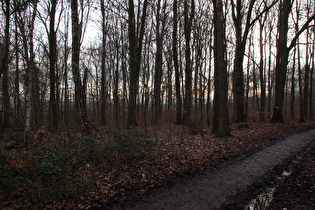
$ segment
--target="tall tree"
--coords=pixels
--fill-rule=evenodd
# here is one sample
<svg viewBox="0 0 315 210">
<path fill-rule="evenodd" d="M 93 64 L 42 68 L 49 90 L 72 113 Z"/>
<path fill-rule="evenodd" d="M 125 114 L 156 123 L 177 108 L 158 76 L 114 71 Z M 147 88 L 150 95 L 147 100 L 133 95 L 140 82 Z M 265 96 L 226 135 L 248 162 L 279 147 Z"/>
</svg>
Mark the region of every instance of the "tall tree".
<svg viewBox="0 0 315 210">
<path fill-rule="evenodd" d="M 246 117 L 244 111 L 244 83 L 243 66 L 243 62 L 245 53 L 245 49 L 248 35 L 249 35 L 250 29 L 255 23 L 263 13 L 267 12 L 278 0 L 273 1 L 269 6 L 266 5 L 263 11 L 259 13 L 256 17 L 252 19 L 252 13 L 254 6 L 257 1 L 255 0 L 250 0 L 249 5 L 245 6 L 244 4 L 245 2 L 241 0 L 237 0 L 236 4 L 235 6 L 234 0 L 231 1 L 232 7 L 232 16 L 235 29 L 236 40 L 235 53 L 234 65 L 233 78 L 233 89 L 234 97 L 236 108 L 236 123 L 246 122 Z M 246 19 L 245 26 L 243 32 L 243 20 Z M 245 8 L 248 10 L 245 13 Z"/>
<path fill-rule="evenodd" d="M 75 108 L 76 112 L 80 118 L 83 129 L 82 131 L 83 135 L 88 135 L 90 132 L 90 128 L 87 117 L 85 95 L 85 84 L 82 84 L 80 73 L 80 57 L 82 30 L 82 22 L 79 22 L 78 9 L 78 1 L 76 0 L 71 0 L 71 6 L 72 40 L 72 72 L 75 85 Z"/>
<path fill-rule="evenodd" d="M 16 112 L 16 116 L 18 120 L 20 116 L 21 103 L 20 96 L 20 70 L 19 65 L 20 61 L 20 57 L 19 50 L 20 52 L 19 44 L 18 25 L 18 17 L 16 12 L 14 16 L 15 26 L 15 97 L 14 102 L 15 100 L 14 107 Z"/>
<path fill-rule="evenodd" d="M 214 103 L 213 114 L 214 112 L 213 121 L 213 128 L 212 132 L 221 137 L 228 136 L 231 134 L 229 124 L 228 101 L 228 83 L 227 79 L 228 77 L 227 72 L 226 49 L 226 42 L 224 21 L 222 0 L 213 0 L 214 12 L 214 66 L 214 83 L 215 87 L 214 98 Z"/>
<path fill-rule="evenodd" d="M 184 19 L 185 23 L 184 25 L 185 47 L 185 88 L 184 107 L 184 111 L 183 120 L 186 125 L 189 125 L 191 122 L 191 115 L 192 95 L 192 72 L 191 51 L 191 45 L 190 47 L 191 36 L 192 26 L 195 14 L 195 1 L 191 0 L 191 4 L 189 6 L 188 1 L 189 0 L 184 0 Z M 190 10 L 190 15 L 189 12 L 189 8 Z"/>
<path fill-rule="evenodd" d="M 314 118 L 313 114 L 313 94 L 314 88 L 313 84 L 314 80 L 315 62 L 315 30 L 313 30 L 313 36 L 312 53 L 312 66 L 310 76 L 310 83 L 309 106 L 309 118 L 312 119 Z M 315 25 L 315 20 L 314 18 L 313 25 Z M 315 3 L 314 5 L 314 12 L 315 10 Z"/>
<path fill-rule="evenodd" d="M 65 125 L 68 125 L 69 121 L 69 105 L 68 80 L 68 67 L 69 47 L 68 48 L 69 32 L 69 9 L 67 8 L 65 8 L 64 15 L 65 13 L 64 24 L 64 36 L 63 57 L 63 65 L 64 73 L 63 71 L 64 85 L 64 93 L 63 118 Z"/>
<path fill-rule="evenodd" d="M 29 142 L 29 137 L 31 128 L 32 114 L 32 101 L 33 93 L 32 89 L 33 85 L 33 77 L 36 67 L 35 63 L 34 42 L 33 38 L 34 38 L 33 31 L 34 33 L 34 28 L 35 20 L 37 12 L 37 7 L 38 1 L 36 0 L 35 1 L 25 5 L 30 7 L 30 20 L 26 22 L 23 15 L 21 10 L 18 10 L 19 15 L 18 16 L 18 23 L 22 37 L 23 41 L 24 55 L 26 62 L 27 69 L 26 70 L 26 82 L 25 103 L 26 108 L 25 119 L 24 137 L 23 141 L 24 147 L 27 147 Z"/>
<path fill-rule="evenodd" d="M 119 56 L 120 52 L 119 50 L 120 48 L 119 43 L 119 39 L 118 37 L 115 41 L 116 55 L 116 63 L 114 77 L 114 90 L 113 94 L 114 100 L 114 118 L 116 122 L 118 129 L 119 127 L 119 97 L 118 92 L 119 92 L 118 88 L 119 84 L 119 64 L 120 60 Z"/>
<path fill-rule="evenodd" d="M 8 77 L 10 53 L 9 49 L 10 45 L 10 28 L 11 6 L 11 1 L 5 1 L 3 2 L 2 3 L 2 10 L 5 16 L 4 40 L 4 45 L 2 50 L 4 50 L 3 54 L 4 55 L 0 57 L 1 60 L 0 65 L 0 78 L 2 77 L 2 107 L 2 111 L 1 110 L 0 114 L 2 117 L 2 112 L 3 110 L 3 117 L 4 118 L 0 117 L 1 122 L 2 120 L 4 121 L 0 123 L 3 127 L 9 127 L 10 125 L 9 115 L 10 109 L 9 85 L 9 79 Z M 2 130 L 2 126 L 0 129 Z"/>
<path fill-rule="evenodd" d="M 163 69 L 163 56 L 162 52 L 163 48 L 163 42 L 165 30 L 166 18 L 166 5 L 167 7 L 166 0 L 163 1 L 162 9 L 163 9 L 161 12 L 161 0 L 158 0 L 156 8 L 157 8 L 156 15 L 156 52 L 155 61 L 154 92 L 154 117 L 153 122 L 154 124 L 158 124 L 160 120 L 161 116 L 162 107 L 161 102 L 161 88 Z"/>
<path fill-rule="evenodd" d="M 287 47 L 288 21 L 289 16 L 292 6 L 292 1 L 282 0 L 280 2 L 280 13 L 279 17 L 278 30 L 279 36 L 277 40 L 277 49 L 276 68 L 275 91 L 275 101 L 273 113 L 272 122 L 283 122 L 283 117 L 282 112 L 284 100 L 284 90 L 286 75 L 286 69 L 288 61 L 288 51 Z"/>
<path fill-rule="evenodd" d="M 58 126 L 58 104 L 56 100 L 56 76 L 55 76 L 57 57 L 57 48 L 56 44 L 57 40 L 56 41 L 55 21 L 56 9 L 58 0 L 51 0 L 51 5 L 49 13 L 50 20 L 49 27 L 49 37 L 48 35 L 49 43 L 49 49 L 50 69 L 50 99 L 49 104 L 50 118 L 51 127 L 53 130 L 57 130 Z"/>
<path fill-rule="evenodd" d="M 294 49 L 293 60 L 293 66 L 291 72 L 291 90 L 290 107 L 290 113 L 291 119 L 295 119 L 294 110 L 295 94 L 295 72 L 296 60 L 295 62 L 296 58 L 296 48 Z"/>
<path fill-rule="evenodd" d="M 311 72 L 309 61 L 309 49 L 310 45 L 309 40 L 309 29 L 306 29 L 306 48 L 305 65 L 304 84 L 304 90 L 303 95 L 304 103 L 303 101 L 304 108 L 303 106 L 305 117 L 307 118 L 309 115 L 309 109 L 308 111 L 309 105 L 309 93 L 310 75 L 310 70 Z M 310 8 L 309 1 L 307 0 L 306 4 L 307 12 L 307 18 L 309 18 L 310 14 Z"/>
<path fill-rule="evenodd" d="M 138 10 L 138 17 L 135 16 L 135 8 L 133 0 L 128 0 L 128 26 L 129 48 L 129 68 L 130 78 L 129 94 L 128 111 L 127 126 L 129 127 L 137 125 L 136 118 L 136 102 L 138 91 L 139 81 L 139 77 L 141 65 L 141 59 L 143 40 L 145 29 L 145 23 L 147 12 L 148 0 L 144 0 L 143 4 L 141 18 L 140 15 L 140 7 L 141 1 L 139 1 Z"/>
<path fill-rule="evenodd" d="M 101 112 L 100 117 L 102 126 L 103 125 L 105 125 L 106 121 L 105 117 L 106 109 L 106 73 L 105 69 L 106 55 L 106 51 L 107 31 L 107 24 L 106 20 L 105 7 L 104 0 L 100 0 L 101 8 L 101 22 L 102 36 L 101 55 Z"/>
<path fill-rule="evenodd" d="M 207 122 L 207 126 L 210 126 L 210 101 L 211 85 L 211 77 L 212 67 L 211 62 L 210 63 L 208 73 L 207 90 L 207 101 L 206 106 Z M 212 56 L 213 34 L 213 26 L 211 26 L 210 30 L 209 51 L 209 61 L 211 61 L 212 61 Z"/>
<path fill-rule="evenodd" d="M 269 46 L 268 67 L 268 73 L 267 71 L 268 79 L 267 83 L 268 85 L 268 97 L 267 101 L 268 111 L 268 118 L 270 118 L 271 114 L 271 98 L 273 89 L 274 79 L 274 74 L 273 74 L 271 69 L 272 63 L 272 38 L 273 24 L 271 20 L 268 25 L 269 25 L 269 37 L 268 35 L 269 41 Z"/>
<path fill-rule="evenodd" d="M 259 36 L 260 54 L 259 72 L 260 84 L 260 90 L 261 88 L 260 95 L 260 99 L 259 116 L 259 120 L 262 122 L 266 121 L 265 120 L 265 114 L 266 96 L 266 86 L 265 75 L 264 54 L 263 45 L 264 47 L 263 38 L 263 31 L 265 27 L 264 28 L 267 18 L 267 14 L 264 15 L 266 16 L 259 18 Z"/>
<path fill-rule="evenodd" d="M 300 110 L 300 118 L 299 122 L 304 122 L 305 120 L 304 100 L 303 99 L 304 97 L 303 92 L 302 75 L 301 58 L 301 53 L 299 39 L 298 37 L 297 42 L 298 42 L 297 44 L 298 62 L 298 74 L 299 92 Z M 300 6 L 299 1 L 296 1 L 296 20 L 297 18 L 295 25 L 295 33 L 298 33 L 299 28 L 300 14 Z"/>
<path fill-rule="evenodd" d="M 271 120 L 273 123 L 277 122 L 284 123 L 283 116 L 283 110 L 284 100 L 285 94 L 284 94 L 286 78 L 288 59 L 289 53 L 291 49 L 295 46 L 298 39 L 301 34 L 309 27 L 309 23 L 315 18 L 315 13 L 306 21 L 302 27 L 296 34 L 292 40 L 290 45 L 287 46 L 289 14 L 290 14 L 292 7 L 292 1 L 285 0 L 281 0 L 280 2 L 278 26 L 278 31 L 279 35 L 277 41 L 276 69 L 275 88 L 275 100 L 273 112 L 273 116 Z"/>
<path fill-rule="evenodd" d="M 180 74 L 178 58 L 178 33 L 178 12 L 177 7 L 178 9 L 178 4 L 177 0 L 174 0 L 173 5 L 173 30 L 172 37 L 173 41 L 172 42 L 173 58 L 175 75 L 175 79 L 176 99 L 176 124 L 182 124 L 182 101 L 180 83 Z"/>
</svg>

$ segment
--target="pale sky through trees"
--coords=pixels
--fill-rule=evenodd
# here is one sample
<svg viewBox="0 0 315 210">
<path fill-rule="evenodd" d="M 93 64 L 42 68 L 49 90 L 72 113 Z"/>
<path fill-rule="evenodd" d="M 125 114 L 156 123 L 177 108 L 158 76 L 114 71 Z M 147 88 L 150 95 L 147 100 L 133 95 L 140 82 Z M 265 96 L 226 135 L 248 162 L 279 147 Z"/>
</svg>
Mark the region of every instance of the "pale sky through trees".
<svg viewBox="0 0 315 210">
<path fill-rule="evenodd" d="M 126 104 L 128 100 L 129 70 L 128 10 L 128 0 L 116 1 L 110 0 L 105 2 L 105 35 L 106 39 L 105 54 L 105 61 L 107 93 L 110 99 L 114 99 L 114 81 L 118 82 L 118 91 L 119 97 L 123 97 Z M 213 53 L 213 26 L 213 6 L 210 0 L 195 0 L 195 16 L 193 20 L 190 45 L 192 65 L 193 94 L 194 104 L 198 103 L 196 99 L 201 98 L 205 101 L 209 85 L 210 100 L 213 100 L 213 70 L 214 66 Z M 101 69 L 101 56 L 102 34 L 100 1 L 79 1 L 79 21 L 81 21 L 83 42 L 80 49 L 80 73 L 83 79 L 84 73 L 86 78 L 88 100 L 94 100 L 98 104 L 100 99 Z M 57 5 L 56 20 L 55 24 L 57 44 L 57 70 L 56 74 L 60 100 L 64 100 L 63 89 L 67 85 L 69 85 L 69 97 L 73 97 L 73 79 L 71 69 L 71 10 L 69 1 L 59 0 Z M 151 1 L 148 6 L 148 14 L 145 18 L 145 25 L 144 42 L 139 83 L 138 103 L 151 102 L 153 93 L 156 50 L 156 1 Z M 43 0 L 38 2 L 38 12 L 36 18 L 33 38 L 36 64 L 39 70 L 38 79 L 44 88 L 40 90 L 46 100 L 50 90 L 49 85 L 48 27 L 50 19 L 48 11 L 50 0 Z M 165 18 L 165 32 L 162 47 L 162 65 L 163 71 L 161 87 L 161 100 L 166 101 L 168 94 L 175 102 L 175 75 L 172 55 L 173 7 L 173 0 L 162 0 L 161 4 L 166 4 L 161 17 Z M 246 42 L 244 57 L 242 68 L 244 79 L 248 81 L 249 97 L 259 94 L 261 86 L 259 77 L 260 53 L 260 33 L 259 20 L 250 29 Z M 274 84 L 273 78 L 276 62 L 276 44 L 278 29 L 279 1 L 259 18 L 266 18 L 262 33 L 263 58 L 266 84 L 270 78 L 270 86 Z M 243 1 L 223 1 L 223 10 L 225 21 L 227 64 L 230 104 L 233 100 L 233 68 L 235 61 L 236 31 L 232 15 L 232 2 L 241 4 L 242 16 L 241 31 L 245 30 L 245 18 L 248 14 L 249 0 Z M 184 96 L 185 76 L 184 72 L 186 63 L 185 52 L 186 47 L 184 29 L 185 22 L 183 1 L 178 1 L 178 24 L 177 28 L 178 50 L 178 58 L 180 62 L 180 87 L 181 95 Z M 307 13 L 310 17 L 314 12 L 314 1 L 296 0 L 292 7 L 292 11 L 289 16 L 288 45 L 296 33 L 295 25 L 296 21 L 296 3 L 298 1 L 300 10 L 299 29 L 303 26 L 307 18 Z M 300 65 L 304 68 L 307 56 L 311 55 L 313 49 L 309 47 L 309 52 L 306 52 L 306 39 L 307 29 L 300 36 Z M 270 0 L 256 0 L 253 9 L 250 20 L 254 19 L 264 10 L 265 6 L 275 2 Z M 24 67 L 25 63 L 21 32 L 17 29 L 18 34 L 17 43 L 21 51 L 18 55 L 21 77 L 25 75 Z M 14 13 L 10 17 L 10 54 L 15 56 L 15 22 Z M 15 59 L 11 58 L 9 66 L 11 81 L 15 80 L 14 76 Z M 32 6 L 28 6 L 21 14 L 27 23 Z M 141 17 L 142 0 L 138 11 L 139 1 L 135 1 L 136 19 Z M 0 19 L 0 38 L 4 38 L 5 18 Z M 292 49 L 289 55 L 288 70 L 290 74 L 294 62 Z M 309 46 L 314 42 L 314 33 L 311 27 L 308 37 Z M 20 91 L 24 91 L 24 83 L 23 78 L 20 82 Z M 270 65 L 271 75 L 266 75 Z M 4 12 L 1 8 L 0 16 L 4 17 Z M 14 93 L 12 82 L 10 92 Z M 80 2 L 84 2 L 84 7 L 80 7 Z M 114 76 L 114 69 L 118 73 Z M 66 79 L 68 84 L 64 84 Z M 257 83 L 255 88 L 253 83 Z M 291 83 L 287 83 L 289 88 Z M 295 74 L 297 79 L 297 70 Z"/>
</svg>

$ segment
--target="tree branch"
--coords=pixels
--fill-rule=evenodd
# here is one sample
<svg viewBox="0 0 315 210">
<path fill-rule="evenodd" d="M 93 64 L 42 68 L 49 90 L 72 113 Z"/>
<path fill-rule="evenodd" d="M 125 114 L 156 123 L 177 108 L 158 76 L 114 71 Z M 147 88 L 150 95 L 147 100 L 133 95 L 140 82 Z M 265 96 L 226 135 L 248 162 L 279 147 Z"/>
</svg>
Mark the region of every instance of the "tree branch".
<svg viewBox="0 0 315 210">
<path fill-rule="evenodd" d="M 309 26 L 309 23 L 313 20 L 315 20 L 315 12 L 307 21 L 303 26 L 298 32 L 292 40 L 290 45 L 287 49 L 288 53 L 296 44 L 297 40 L 302 33 L 307 29 L 313 26 Z"/>
</svg>

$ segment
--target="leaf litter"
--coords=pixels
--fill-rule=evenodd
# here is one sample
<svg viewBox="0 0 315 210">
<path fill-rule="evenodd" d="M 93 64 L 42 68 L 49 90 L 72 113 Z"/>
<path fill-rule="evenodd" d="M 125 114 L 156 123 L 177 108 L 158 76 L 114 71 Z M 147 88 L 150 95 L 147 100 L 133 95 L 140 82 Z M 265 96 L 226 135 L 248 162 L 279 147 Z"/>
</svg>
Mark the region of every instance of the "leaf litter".
<svg viewBox="0 0 315 210">
<path fill-rule="evenodd" d="M 34 184 L 40 183 L 44 186 L 31 186 L 22 183 L 15 192 L 5 192 L 0 189 L 0 209 L 23 208 L 30 206 L 36 206 L 49 209 L 79 209 L 106 208 L 112 205 L 136 200 L 155 189 L 173 184 L 183 176 L 200 172 L 205 169 L 216 166 L 221 162 L 247 153 L 255 149 L 292 134 L 315 128 L 315 123 L 290 123 L 282 124 L 256 123 L 251 125 L 251 129 L 239 129 L 233 124 L 231 137 L 219 138 L 212 134 L 210 128 L 203 129 L 203 134 L 192 134 L 186 126 L 178 125 L 164 125 L 144 128 L 139 126 L 136 132 L 124 133 L 119 137 L 123 139 L 123 143 L 117 140 L 117 133 L 105 134 L 97 138 L 93 143 L 88 145 L 88 150 L 84 150 L 78 147 L 66 167 L 51 167 L 42 174 L 35 173 L 33 168 L 38 167 L 39 156 L 43 157 L 44 150 L 50 148 L 57 137 L 52 134 L 47 138 L 43 140 L 40 146 L 37 141 L 35 148 L 23 152 L 25 158 L 15 155 L 20 152 L 18 148 L 9 150 L 10 155 L 6 161 L 11 168 L 22 169 L 28 180 Z M 64 193 L 64 197 L 59 197 L 55 194 L 49 199 L 43 197 L 44 187 L 52 186 L 50 190 L 60 192 L 63 187 L 71 188 L 73 192 Z M 67 136 L 59 135 L 59 139 L 69 141 L 69 133 Z M 68 186 L 59 186 L 60 182 L 68 185 Z M 66 141 L 64 147 L 70 147 Z M 64 180 L 52 180 L 59 178 Z M 40 178 L 40 182 L 35 181 Z M 88 141 L 83 143 L 87 145 Z"/>
</svg>

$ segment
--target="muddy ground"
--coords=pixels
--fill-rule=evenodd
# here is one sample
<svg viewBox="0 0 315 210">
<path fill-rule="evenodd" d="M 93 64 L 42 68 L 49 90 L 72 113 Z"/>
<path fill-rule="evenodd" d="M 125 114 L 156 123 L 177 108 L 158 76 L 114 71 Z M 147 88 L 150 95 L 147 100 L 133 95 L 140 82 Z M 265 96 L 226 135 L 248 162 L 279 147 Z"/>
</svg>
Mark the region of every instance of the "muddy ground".
<svg viewBox="0 0 315 210">
<path fill-rule="evenodd" d="M 314 174 L 309 175 L 309 170 L 314 173 L 314 168 L 310 161 L 314 161 L 315 137 L 315 130 L 311 130 L 300 134 L 293 135 L 245 155 L 223 163 L 216 168 L 205 171 L 198 175 L 183 180 L 167 188 L 161 189 L 143 198 L 139 201 L 135 203 L 126 203 L 113 207 L 113 209 L 245 209 L 248 203 L 262 193 L 270 189 L 275 189 L 275 198 L 270 208 L 273 209 L 281 209 L 286 208 L 290 209 L 289 205 L 293 206 L 300 205 L 311 209 L 314 204 L 314 200 L 310 199 L 314 193 L 314 180 Z M 301 196 L 300 189 L 307 193 L 303 194 L 301 199 L 296 196 Z M 290 194 L 295 198 L 289 198 Z"/>
<path fill-rule="evenodd" d="M 292 173 L 289 177 L 281 182 L 277 183 L 276 187 L 277 189 L 274 195 L 274 198 L 271 204 L 269 209 L 315 209 L 315 147 L 311 148 L 309 154 L 302 154 L 298 156 L 294 161 L 291 168 Z"/>
</svg>

